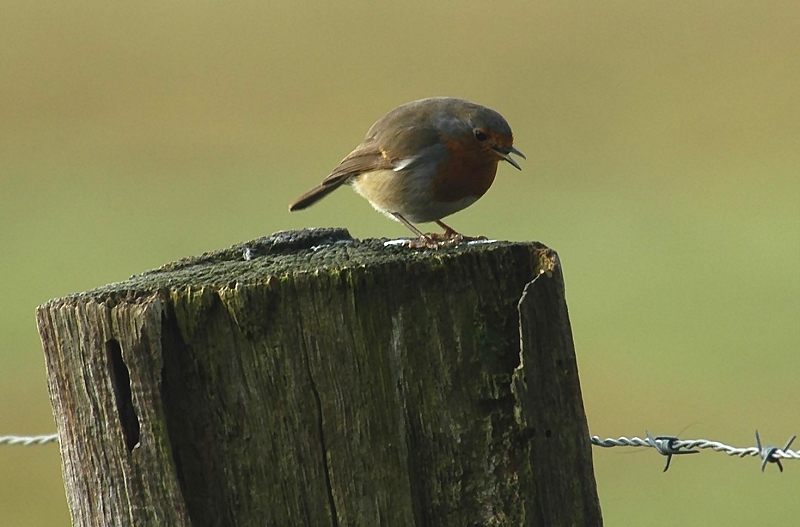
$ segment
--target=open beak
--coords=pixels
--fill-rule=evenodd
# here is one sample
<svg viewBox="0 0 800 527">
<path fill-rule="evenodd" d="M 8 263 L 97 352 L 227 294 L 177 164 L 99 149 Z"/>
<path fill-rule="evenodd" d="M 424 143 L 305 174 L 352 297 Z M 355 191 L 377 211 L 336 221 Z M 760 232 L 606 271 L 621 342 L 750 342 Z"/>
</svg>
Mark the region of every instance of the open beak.
<svg viewBox="0 0 800 527">
<path fill-rule="evenodd" d="M 513 153 L 517 155 L 526 160 L 526 156 L 520 151 L 512 146 L 507 148 L 493 147 L 492 148 L 499 156 L 501 158 L 519 170 L 522 170 L 520 165 L 517 163 L 518 162 L 509 155 Z"/>
</svg>

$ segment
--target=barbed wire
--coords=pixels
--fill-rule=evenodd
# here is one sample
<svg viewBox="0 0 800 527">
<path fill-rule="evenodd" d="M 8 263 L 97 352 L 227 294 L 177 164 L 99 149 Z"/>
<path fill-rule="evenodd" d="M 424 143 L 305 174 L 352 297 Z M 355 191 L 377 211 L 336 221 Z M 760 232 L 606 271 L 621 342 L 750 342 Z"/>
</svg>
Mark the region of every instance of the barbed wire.
<svg viewBox="0 0 800 527">
<path fill-rule="evenodd" d="M 665 472 L 669 469 L 673 456 L 677 455 L 696 454 L 705 449 L 741 458 L 759 456 L 762 460 L 761 467 L 762 473 L 770 462 L 776 464 L 782 473 L 783 469 L 780 459 L 800 459 L 800 451 L 789 450 L 797 435 L 792 436 L 785 444 L 783 448 L 767 445 L 763 445 L 758 431 L 755 431 L 756 446 L 744 447 L 736 447 L 717 441 L 705 439 L 681 439 L 676 436 L 653 436 L 647 431 L 645 438 L 620 436 L 616 438 L 601 438 L 595 435 L 589 436 L 592 445 L 604 448 L 623 447 L 637 447 L 654 448 L 660 454 L 666 457 Z M 32 446 L 58 442 L 58 434 L 33 436 L 0 436 L 0 445 Z"/>
<path fill-rule="evenodd" d="M 48 443 L 57 442 L 59 437 L 58 434 L 49 434 L 51 435 L 28 436 L 18 436 L 12 435 L 4 436 L 0 436 L 0 445 L 15 445 L 28 446 L 48 444 Z"/>
<path fill-rule="evenodd" d="M 775 463 L 781 472 L 784 471 L 780 459 L 800 459 L 800 451 L 789 450 L 797 435 L 792 436 L 785 444 L 783 448 L 762 444 L 759 432 L 755 430 L 756 446 L 748 447 L 736 447 L 717 441 L 705 439 L 681 439 L 676 436 L 658 436 L 654 437 L 646 431 L 646 438 L 632 437 L 633 438 L 623 437 L 602 439 L 598 436 L 591 436 L 590 440 L 593 445 L 605 448 L 618 447 L 646 447 L 655 448 L 657 452 L 667 458 L 663 472 L 668 471 L 673 455 L 695 454 L 701 451 L 697 449 L 707 449 L 742 458 L 749 456 L 758 456 L 762 458 L 761 470 L 764 471 L 768 463 Z"/>
</svg>

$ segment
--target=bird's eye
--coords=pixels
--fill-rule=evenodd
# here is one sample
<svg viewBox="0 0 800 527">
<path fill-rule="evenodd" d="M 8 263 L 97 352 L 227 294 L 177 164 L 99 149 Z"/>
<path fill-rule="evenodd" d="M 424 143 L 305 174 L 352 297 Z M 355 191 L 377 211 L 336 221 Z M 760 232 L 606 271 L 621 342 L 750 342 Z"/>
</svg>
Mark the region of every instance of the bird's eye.
<svg viewBox="0 0 800 527">
<path fill-rule="evenodd" d="M 474 129 L 474 134 L 475 138 L 479 141 L 484 141 L 488 139 L 488 135 L 483 131 L 479 129 Z"/>
</svg>

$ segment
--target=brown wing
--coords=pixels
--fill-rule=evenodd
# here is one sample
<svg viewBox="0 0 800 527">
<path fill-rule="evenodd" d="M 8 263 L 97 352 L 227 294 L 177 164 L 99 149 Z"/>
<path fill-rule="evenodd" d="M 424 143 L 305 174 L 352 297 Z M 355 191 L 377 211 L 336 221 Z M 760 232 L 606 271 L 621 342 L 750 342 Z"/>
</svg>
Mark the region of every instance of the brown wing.
<svg viewBox="0 0 800 527">
<path fill-rule="evenodd" d="M 289 207 L 290 211 L 300 210 L 308 207 L 324 197 L 354 176 L 369 171 L 392 168 L 391 162 L 373 142 L 361 145 L 343 159 L 341 163 L 318 185 L 296 199 Z"/>
<path fill-rule="evenodd" d="M 289 211 L 302 210 L 326 196 L 351 178 L 360 174 L 376 170 L 398 170 L 398 178 L 403 170 L 411 167 L 433 148 L 440 146 L 438 142 L 438 132 L 432 127 L 428 115 L 422 120 L 418 114 L 415 119 L 403 106 L 381 118 L 371 127 L 364 142 L 344 158 L 338 166 L 317 186 L 300 196 L 289 207 Z"/>
</svg>

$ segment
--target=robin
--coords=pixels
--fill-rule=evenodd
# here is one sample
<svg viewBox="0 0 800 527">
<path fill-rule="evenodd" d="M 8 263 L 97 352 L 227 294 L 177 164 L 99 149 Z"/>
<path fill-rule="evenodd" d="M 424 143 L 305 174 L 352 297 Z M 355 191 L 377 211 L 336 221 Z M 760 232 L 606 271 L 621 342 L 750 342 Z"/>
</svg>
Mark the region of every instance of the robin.
<svg viewBox="0 0 800 527">
<path fill-rule="evenodd" d="M 349 184 L 377 210 L 408 227 L 419 238 L 411 245 L 435 248 L 442 244 L 454 244 L 470 238 L 462 235 L 440 220 L 471 205 L 487 191 L 493 182 L 499 161 L 504 160 L 521 171 L 520 165 L 509 155 L 515 154 L 525 158 L 524 154 L 513 147 L 512 131 L 504 118 L 494 110 L 466 100 L 446 97 L 437 97 L 418 100 L 398 106 L 372 125 L 365 138 L 320 184 L 304 194 L 288 207 L 290 211 L 301 210 L 313 204 L 344 184 Z M 424 234 L 413 223 L 434 222 L 445 230 L 443 234 Z"/>
</svg>

